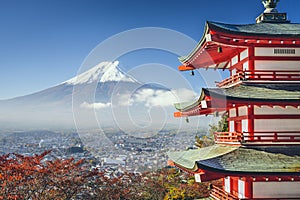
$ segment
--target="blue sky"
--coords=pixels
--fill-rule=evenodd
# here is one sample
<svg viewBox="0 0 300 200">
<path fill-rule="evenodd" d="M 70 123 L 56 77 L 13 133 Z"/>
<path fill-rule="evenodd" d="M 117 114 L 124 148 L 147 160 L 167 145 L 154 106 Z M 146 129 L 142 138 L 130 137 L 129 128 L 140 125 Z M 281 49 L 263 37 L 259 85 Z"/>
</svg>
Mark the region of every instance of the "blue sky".
<svg viewBox="0 0 300 200">
<path fill-rule="evenodd" d="M 197 41 L 201 38 L 206 20 L 237 24 L 255 23 L 255 19 L 264 9 L 260 0 L 217 0 L 213 1 L 195 0 L 178 1 L 172 0 L 75 0 L 0 0 L 0 80 L 0 99 L 10 98 L 35 92 L 58 84 L 76 75 L 83 61 L 93 48 L 109 37 L 129 29 L 145 27 L 161 27 L 175 30 L 185 34 Z M 180 64 L 175 55 L 168 55 L 164 53 L 145 51 L 128 57 L 127 61 L 120 64 L 125 71 L 135 65 L 152 62 L 159 62 L 176 68 Z M 281 0 L 278 6 L 279 11 L 288 13 L 288 18 L 295 23 L 300 22 L 299 10 L 300 6 L 300 0 Z"/>
</svg>

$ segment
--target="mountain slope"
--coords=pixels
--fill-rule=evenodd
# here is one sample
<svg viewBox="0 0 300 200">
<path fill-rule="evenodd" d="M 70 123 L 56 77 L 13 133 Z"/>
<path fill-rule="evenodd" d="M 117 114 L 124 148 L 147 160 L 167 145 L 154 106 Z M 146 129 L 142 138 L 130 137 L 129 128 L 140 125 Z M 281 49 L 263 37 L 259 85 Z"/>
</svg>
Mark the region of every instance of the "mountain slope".
<svg viewBox="0 0 300 200">
<path fill-rule="evenodd" d="M 84 115 L 87 113 L 94 112 L 93 108 L 98 109 L 100 105 L 107 105 L 100 108 L 109 108 L 121 106 L 130 106 L 140 112 L 143 104 L 141 96 L 145 93 L 153 97 L 163 92 L 167 92 L 170 90 L 155 85 L 143 84 L 121 71 L 118 67 L 118 61 L 114 62 L 102 62 L 90 69 L 56 86 L 31 94 L 7 100 L 0 101 L 0 126 L 11 126 L 15 127 L 20 126 L 42 126 L 43 128 L 49 126 L 70 126 L 74 127 L 74 109 Z M 102 111 L 107 113 L 102 121 L 111 124 L 114 113 L 108 111 Z M 84 123 L 89 123 L 88 115 L 82 117 L 88 120 Z M 133 106 L 135 100 L 138 104 Z M 145 113 L 140 113 L 140 115 L 145 115 Z M 122 117 L 122 114 L 116 114 Z M 123 117 L 128 119 L 128 116 Z M 138 113 L 134 111 L 132 113 Z"/>
</svg>

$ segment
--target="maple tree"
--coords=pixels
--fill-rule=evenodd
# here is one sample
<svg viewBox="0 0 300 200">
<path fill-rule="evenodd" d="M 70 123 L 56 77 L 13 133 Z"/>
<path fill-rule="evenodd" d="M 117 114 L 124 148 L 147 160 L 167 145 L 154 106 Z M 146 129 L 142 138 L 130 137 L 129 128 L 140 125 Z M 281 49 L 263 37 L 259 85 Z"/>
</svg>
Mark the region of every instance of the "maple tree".
<svg viewBox="0 0 300 200">
<path fill-rule="evenodd" d="M 208 195 L 207 184 L 203 184 L 195 183 L 191 177 L 187 174 L 179 173 L 178 169 L 170 168 L 172 169 L 165 168 L 154 172 L 134 173 L 125 172 L 118 175 L 116 173 L 91 169 L 87 162 L 83 160 L 76 161 L 72 158 L 64 159 L 58 159 L 56 158 L 48 160 L 44 158 L 52 152 L 46 150 L 44 153 L 32 156 L 25 156 L 17 154 L 8 154 L 0 156 L 0 199 L 12 199 L 10 200 L 27 199 L 35 200 L 44 199 L 55 199 L 59 200 L 80 199 L 135 199 L 139 200 L 184 199 L 190 199 L 204 197 Z"/>
<path fill-rule="evenodd" d="M 39 155 L 31 156 L 25 156 L 17 154 L 8 154 L 0 157 L 0 182 L 1 188 L 0 195 L 0 199 L 71 199 L 81 189 L 85 176 L 85 171 L 80 167 L 84 160 L 82 160 L 75 162 L 73 158 L 62 160 L 64 159 L 56 159 L 52 161 L 43 161 L 44 157 L 51 152 L 47 151 Z"/>
</svg>

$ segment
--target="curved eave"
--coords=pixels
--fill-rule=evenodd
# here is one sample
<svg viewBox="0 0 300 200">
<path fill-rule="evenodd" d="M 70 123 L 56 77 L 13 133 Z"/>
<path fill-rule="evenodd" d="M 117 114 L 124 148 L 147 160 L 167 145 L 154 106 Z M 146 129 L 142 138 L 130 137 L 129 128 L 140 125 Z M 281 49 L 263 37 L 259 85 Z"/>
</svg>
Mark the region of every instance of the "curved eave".
<svg viewBox="0 0 300 200">
<path fill-rule="evenodd" d="M 230 100 L 230 103 L 238 103 L 242 102 L 255 103 L 261 104 L 259 103 L 273 103 L 274 105 L 277 103 L 289 103 L 294 104 L 292 103 L 300 104 L 300 97 L 296 98 L 297 99 L 290 98 L 288 99 L 283 97 L 277 98 L 267 98 L 261 97 L 263 98 L 244 97 L 231 96 L 227 94 L 223 93 L 218 93 L 208 90 L 210 89 L 203 88 L 203 92 L 205 96 L 208 96 L 213 99 L 211 100 L 214 101 L 214 99 L 218 100 L 222 100 L 227 101 L 228 104 Z"/>
<path fill-rule="evenodd" d="M 216 69 L 220 69 L 224 70 L 230 66 L 229 63 L 231 62 L 227 59 L 233 55 L 236 55 L 246 49 L 247 48 L 239 46 L 235 46 L 228 44 L 222 44 L 218 42 L 210 41 L 212 42 L 205 42 L 205 44 L 197 51 L 192 55 L 191 56 L 187 62 L 177 68 L 181 71 L 193 70 L 195 69 L 202 68 L 209 69 L 207 68 Z"/>
<path fill-rule="evenodd" d="M 183 56 L 182 56 L 178 58 L 180 62 L 184 64 L 189 61 L 192 56 L 193 58 L 193 56 L 203 45 L 206 41 L 206 36 L 205 38 L 206 32 L 207 34 L 209 30 L 208 23 L 207 21 L 204 29 L 204 34 L 203 34 L 201 39 L 200 40 L 197 44 L 196 46 L 189 55 Z"/>
<path fill-rule="evenodd" d="M 276 39 L 278 40 L 285 39 L 290 41 L 288 42 L 294 46 L 300 46 L 300 24 L 290 24 L 286 25 L 286 23 L 279 24 L 265 23 L 259 24 L 237 25 L 233 25 L 214 22 L 206 22 L 205 29 L 201 39 L 196 46 L 189 55 L 185 56 L 179 57 L 179 61 L 184 65 L 178 67 L 180 71 L 192 70 L 200 68 L 226 69 L 229 63 L 227 62 L 228 56 L 235 54 L 242 51 L 248 46 L 253 44 L 245 42 L 249 40 L 249 41 L 254 40 L 256 44 L 254 45 L 264 45 L 262 44 L 257 44 L 255 40 L 262 39 L 268 40 L 266 45 L 270 46 L 269 39 Z M 228 42 L 228 37 L 234 40 L 237 38 L 244 39 L 244 42 Z M 288 26 L 290 30 L 293 25 L 297 25 L 297 29 L 295 31 L 289 30 L 285 30 L 283 26 Z M 218 35 L 224 35 L 227 39 L 220 39 Z M 222 54 L 218 53 L 218 48 L 222 48 Z M 269 30 L 264 30 L 264 26 L 269 27 Z M 276 31 L 276 28 L 280 28 L 280 32 Z M 249 27 L 247 28 L 238 28 L 240 27 Z M 210 39 L 207 39 L 207 36 L 210 36 Z M 289 31 L 293 33 L 285 33 Z M 273 27 L 274 31 L 271 31 Z M 276 45 L 275 43 L 271 45 Z"/>
<path fill-rule="evenodd" d="M 219 89 L 215 88 L 216 92 L 213 91 L 213 89 L 207 89 L 203 88 L 200 96 L 198 100 L 189 104 L 188 103 L 180 104 L 176 104 L 175 108 L 180 112 L 174 112 L 174 117 L 184 117 L 202 115 L 206 115 L 211 114 L 217 111 L 221 112 L 225 111 L 229 109 L 229 107 L 243 105 L 248 105 L 250 104 L 260 106 L 266 105 L 267 106 L 291 106 L 298 107 L 300 104 L 300 92 L 292 96 L 288 96 L 292 93 L 294 94 L 294 92 L 285 91 L 285 95 L 280 89 L 279 91 L 268 89 L 264 89 L 260 91 L 260 95 L 256 93 L 258 93 L 258 87 L 250 87 L 249 88 L 251 96 L 255 96 L 251 93 L 257 94 L 260 98 L 256 98 L 249 96 L 232 96 L 232 94 L 226 93 L 226 89 Z M 241 92 L 247 93 L 244 89 L 248 86 L 237 86 L 238 88 L 242 87 Z M 238 93 L 234 95 L 245 95 Z"/>
<path fill-rule="evenodd" d="M 247 98 L 227 97 L 225 95 L 223 99 L 218 99 L 214 98 L 210 101 L 205 103 L 209 106 L 206 108 L 202 108 L 201 106 L 201 102 L 197 104 L 195 102 L 194 104 L 182 109 L 182 110 L 178 112 L 174 112 L 174 117 L 186 117 L 190 116 L 207 115 L 217 112 L 221 112 L 226 111 L 232 106 L 254 105 L 261 106 L 283 106 L 281 107 L 288 106 L 297 107 L 300 105 L 300 101 L 298 100 L 276 99 L 277 100 L 263 99 Z"/>
<path fill-rule="evenodd" d="M 202 160 L 210 159 L 216 157 L 229 153 L 237 149 L 238 147 L 222 145 L 215 144 L 215 145 L 203 148 L 192 150 L 177 152 L 168 152 L 168 156 L 169 158 L 175 165 L 176 166 L 189 171 L 196 171 L 198 170 L 197 161 Z"/>
<path fill-rule="evenodd" d="M 237 46 L 230 44 L 223 44 L 217 41 L 215 42 L 213 38 L 209 33 L 210 31 L 208 25 L 206 24 L 204 33 L 200 41 L 189 55 L 178 58 L 184 64 L 177 68 L 181 71 L 185 71 L 192 70 L 200 68 L 206 68 L 221 69 L 225 70 L 229 65 L 228 57 L 244 50 L 246 47 Z"/>
<path fill-rule="evenodd" d="M 198 99 L 192 102 L 188 102 L 178 103 L 174 104 L 175 108 L 179 111 L 186 111 L 196 108 L 194 107 L 198 107 L 201 103 L 201 101 L 205 99 L 205 93 L 203 92 L 203 88 L 201 92 L 201 93 Z"/>
<path fill-rule="evenodd" d="M 274 152 L 274 147 L 264 148 L 260 149 L 229 146 L 215 144 L 215 145 L 199 149 L 180 152 L 169 152 L 169 158 L 173 161 L 174 165 L 191 173 L 208 172 L 223 174 L 256 175 L 300 175 L 300 158 L 298 152 L 300 147 L 295 147 L 295 153 L 290 155 L 286 154 L 287 148 L 277 148 L 276 152 Z"/>
</svg>

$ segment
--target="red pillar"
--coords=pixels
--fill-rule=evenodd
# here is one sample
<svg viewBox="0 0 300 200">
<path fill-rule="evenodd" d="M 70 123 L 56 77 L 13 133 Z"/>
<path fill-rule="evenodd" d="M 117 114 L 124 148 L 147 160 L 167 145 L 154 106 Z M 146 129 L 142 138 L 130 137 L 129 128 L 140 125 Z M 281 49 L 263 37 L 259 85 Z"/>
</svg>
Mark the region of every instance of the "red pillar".
<svg viewBox="0 0 300 200">
<path fill-rule="evenodd" d="M 232 192 L 231 192 L 234 196 L 238 197 L 238 183 L 239 177 L 232 177 L 231 181 L 232 179 L 232 186 L 231 189 L 232 187 Z"/>
<path fill-rule="evenodd" d="M 255 62 L 254 57 L 255 57 L 254 53 L 255 55 L 254 51 L 254 47 L 249 47 L 248 49 L 249 63 L 248 62 L 249 69 L 250 71 L 254 71 L 255 70 L 255 66 L 254 65 Z"/>
<path fill-rule="evenodd" d="M 245 178 L 245 197 L 249 199 L 251 199 L 253 196 L 253 182 L 251 178 Z"/>
<path fill-rule="evenodd" d="M 248 50 L 249 61 L 248 62 L 248 66 L 250 73 L 250 74 L 247 78 L 253 79 L 254 77 L 254 76 L 250 75 L 254 73 L 255 67 L 255 62 L 254 57 L 255 57 L 254 53 L 255 55 L 254 51 L 254 47 L 249 47 Z"/>
<path fill-rule="evenodd" d="M 253 140 L 254 140 L 254 136 L 253 138 L 254 134 L 254 105 L 248 105 L 248 130 L 249 136 L 253 136 L 248 139 Z"/>
<path fill-rule="evenodd" d="M 233 194 L 233 184 L 234 180 L 233 177 L 230 176 L 230 194 Z"/>
</svg>

